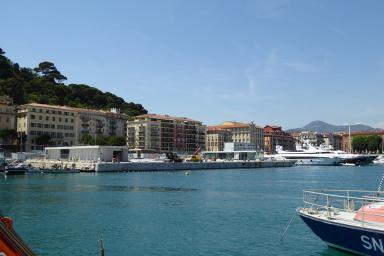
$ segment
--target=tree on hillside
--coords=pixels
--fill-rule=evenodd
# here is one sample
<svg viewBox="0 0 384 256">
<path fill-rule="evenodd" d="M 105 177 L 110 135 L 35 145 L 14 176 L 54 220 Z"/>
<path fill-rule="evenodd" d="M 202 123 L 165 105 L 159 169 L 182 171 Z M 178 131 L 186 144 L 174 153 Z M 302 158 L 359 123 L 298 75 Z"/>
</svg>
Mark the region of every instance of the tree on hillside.
<svg viewBox="0 0 384 256">
<path fill-rule="evenodd" d="M 14 63 L 4 55 L 5 53 L 0 47 L 0 95 L 9 95 L 15 104 L 19 105 L 33 102 L 46 104 L 63 105 L 82 108 L 105 109 L 116 108 L 120 110 L 131 117 L 147 113 L 144 107 L 140 104 L 136 104 L 132 102 L 127 102 L 122 98 L 115 95 L 109 92 L 103 92 L 96 88 L 83 84 L 73 84 L 67 85 L 62 82 L 67 78 L 59 72 L 52 62 L 46 61 L 40 63 L 37 67 L 33 69 L 21 67 L 16 63 Z"/>
<path fill-rule="evenodd" d="M 44 61 L 46 62 L 42 62 L 37 66 L 39 67 L 34 68 L 34 71 L 41 75 L 48 80 L 54 83 L 63 81 L 67 79 L 65 76 L 60 73 L 52 62 Z"/>
</svg>

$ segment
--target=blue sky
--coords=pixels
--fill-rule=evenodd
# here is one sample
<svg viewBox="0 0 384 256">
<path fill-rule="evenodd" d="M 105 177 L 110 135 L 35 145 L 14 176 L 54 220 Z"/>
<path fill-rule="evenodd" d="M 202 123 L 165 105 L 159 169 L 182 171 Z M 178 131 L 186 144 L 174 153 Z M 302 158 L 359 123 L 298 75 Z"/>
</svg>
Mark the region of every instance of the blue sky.
<svg viewBox="0 0 384 256">
<path fill-rule="evenodd" d="M 248 122 L 253 121 L 260 125 L 273 124 L 282 125 L 284 129 L 300 127 L 313 120 L 321 120 L 335 124 L 362 123 L 384 128 L 384 35 L 382 27 L 384 23 L 384 1 L 378 0 L 363 1 L 359 0 L 264 0 L 247 1 L 243 0 L 187 0 L 90 1 L 26 1 L 4 0 L 1 5 L 1 23 L 0 44 L 7 56 L 22 66 L 33 67 L 45 60 L 52 61 L 68 79 L 67 83 L 85 83 L 121 96 L 126 100 L 140 103 L 152 113 L 191 117 L 210 125 L 229 120 Z"/>
</svg>

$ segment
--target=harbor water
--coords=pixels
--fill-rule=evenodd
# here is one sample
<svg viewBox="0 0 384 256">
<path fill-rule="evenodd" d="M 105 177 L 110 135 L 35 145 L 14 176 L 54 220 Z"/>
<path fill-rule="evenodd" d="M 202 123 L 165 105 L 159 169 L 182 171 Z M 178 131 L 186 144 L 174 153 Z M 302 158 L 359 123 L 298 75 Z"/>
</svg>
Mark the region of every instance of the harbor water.
<svg viewBox="0 0 384 256">
<path fill-rule="evenodd" d="M 169 172 L 93 173 L 65 174 L 31 174 L 22 176 L 6 177 L 0 176 L 0 210 L 2 215 L 11 216 L 14 220 L 16 230 L 38 255 L 79 255 L 99 255 L 99 239 L 103 238 L 106 256 L 121 255 L 137 256 L 158 255 L 221 255 L 323 255 L 349 255 L 329 248 L 309 230 L 298 217 L 294 218 L 282 242 L 281 236 L 297 207 L 302 205 L 302 190 L 312 188 L 347 189 L 359 189 L 376 190 L 384 169 L 384 166 L 305 167 L 299 166 L 287 168 L 207 170 L 189 171 L 189 175 L 183 171 Z"/>
</svg>

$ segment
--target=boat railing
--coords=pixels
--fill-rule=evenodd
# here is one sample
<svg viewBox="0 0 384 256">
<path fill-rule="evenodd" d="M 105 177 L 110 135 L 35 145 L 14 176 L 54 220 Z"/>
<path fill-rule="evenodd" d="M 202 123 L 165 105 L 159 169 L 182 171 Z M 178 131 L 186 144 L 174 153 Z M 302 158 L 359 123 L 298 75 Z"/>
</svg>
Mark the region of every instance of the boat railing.
<svg viewBox="0 0 384 256">
<path fill-rule="evenodd" d="M 384 229 L 384 192 L 380 191 L 352 190 L 303 190 L 303 197 L 304 207 L 308 213 L 315 214 L 324 214 L 325 217 L 329 219 L 335 219 L 346 222 L 361 223 L 362 226 L 369 225 L 379 226 Z M 377 207 L 383 206 L 383 211 L 367 211 L 366 207 L 373 204 Z"/>
</svg>

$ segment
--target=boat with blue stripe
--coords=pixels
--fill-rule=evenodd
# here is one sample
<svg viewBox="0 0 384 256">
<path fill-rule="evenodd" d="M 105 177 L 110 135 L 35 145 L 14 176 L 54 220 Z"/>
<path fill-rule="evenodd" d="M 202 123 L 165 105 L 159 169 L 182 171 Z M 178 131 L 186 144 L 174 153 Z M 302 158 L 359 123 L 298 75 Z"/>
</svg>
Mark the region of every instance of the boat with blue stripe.
<svg viewBox="0 0 384 256">
<path fill-rule="evenodd" d="M 304 207 L 298 208 L 297 212 L 302 219 L 314 233 L 331 247 L 339 249 L 360 255 L 384 255 L 384 192 L 379 191 L 347 190 L 303 190 L 303 197 Z"/>
</svg>

